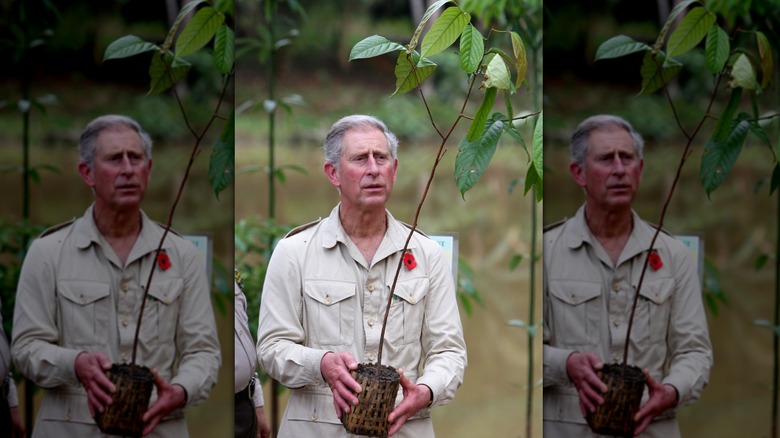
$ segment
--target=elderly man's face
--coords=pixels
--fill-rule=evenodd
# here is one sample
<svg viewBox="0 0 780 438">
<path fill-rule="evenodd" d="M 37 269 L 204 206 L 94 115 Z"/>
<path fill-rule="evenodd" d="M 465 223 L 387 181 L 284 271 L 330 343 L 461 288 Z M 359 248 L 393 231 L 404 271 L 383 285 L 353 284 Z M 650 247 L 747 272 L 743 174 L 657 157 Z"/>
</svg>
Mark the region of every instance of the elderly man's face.
<svg viewBox="0 0 780 438">
<path fill-rule="evenodd" d="M 397 161 L 392 158 L 386 137 L 381 131 L 375 129 L 361 130 L 350 130 L 344 135 L 343 142 L 344 147 L 340 161 L 340 171 L 330 164 L 326 163 L 325 170 L 332 184 L 341 190 L 342 203 L 357 209 L 384 207 L 390 196 L 396 175 Z"/>
<path fill-rule="evenodd" d="M 145 157 L 142 141 L 139 136 L 134 130 L 124 127 L 118 127 L 105 130 L 99 133 L 97 139 L 98 144 L 92 170 L 84 163 L 80 163 L 79 168 L 80 173 L 85 183 L 94 190 L 96 203 L 101 207 L 107 207 L 116 211 L 138 207 L 144 195 L 149 181 L 152 162 Z"/>
<path fill-rule="evenodd" d="M 591 132 L 588 139 L 588 149 L 583 168 L 574 163 L 570 166 L 570 170 L 576 182 L 585 189 L 589 205 L 608 211 L 630 207 L 638 188 L 641 177 L 643 162 L 637 155 L 632 138 L 628 132 L 621 128 L 608 126 Z"/>
</svg>

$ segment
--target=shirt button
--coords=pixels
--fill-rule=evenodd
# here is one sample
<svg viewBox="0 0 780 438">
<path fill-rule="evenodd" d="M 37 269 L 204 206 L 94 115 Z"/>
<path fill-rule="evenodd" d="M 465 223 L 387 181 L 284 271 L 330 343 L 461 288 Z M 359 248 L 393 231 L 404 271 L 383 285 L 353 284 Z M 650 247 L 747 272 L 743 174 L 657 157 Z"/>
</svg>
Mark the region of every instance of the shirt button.
<svg viewBox="0 0 780 438">
<path fill-rule="evenodd" d="M 369 361 L 374 361 L 375 359 L 375 354 L 373 353 L 369 353 L 368 352 L 367 357 Z"/>
<path fill-rule="evenodd" d="M 125 292 L 127 292 L 129 288 L 128 284 L 127 283 L 123 283 L 121 286 L 121 290 Z"/>
<path fill-rule="evenodd" d="M 122 352 L 121 357 L 123 361 L 123 362 L 127 362 L 128 358 L 128 354 L 127 353 L 123 353 Z"/>
<path fill-rule="evenodd" d="M 620 287 L 618 283 L 614 283 L 612 287 L 612 288 L 614 292 L 618 292 L 620 291 Z"/>
<path fill-rule="evenodd" d="M 367 288 L 369 292 L 373 292 L 375 288 L 373 284 L 369 284 L 367 287 Z"/>
<path fill-rule="evenodd" d="M 332 300 L 330 296 L 328 295 L 326 295 L 326 298 L 325 303 L 329 305 L 332 304 Z"/>
<path fill-rule="evenodd" d="M 318 417 L 316 412 L 315 412 L 313 413 L 312 413 L 311 417 L 311 421 L 317 421 Z"/>
<path fill-rule="evenodd" d="M 411 297 L 409 301 L 412 304 L 416 304 L 417 301 L 415 297 Z"/>
<path fill-rule="evenodd" d="M 123 318 L 122 321 L 122 325 L 125 327 L 127 327 L 128 323 L 128 320 L 125 318 Z"/>
<path fill-rule="evenodd" d="M 368 325 L 372 327 L 373 326 L 375 321 L 373 320 L 375 319 L 372 318 L 368 319 L 367 324 L 368 322 Z"/>
<path fill-rule="evenodd" d="M 615 327 L 619 326 L 620 322 L 620 320 L 619 319 L 615 319 L 613 320 L 613 324 Z"/>
<path fill-rule="evenodd" d="M 65 414 L 64 418 L 66 421 L 70 421 L 72 418 L 71 414 L 69 412 Z"/>
</svg>

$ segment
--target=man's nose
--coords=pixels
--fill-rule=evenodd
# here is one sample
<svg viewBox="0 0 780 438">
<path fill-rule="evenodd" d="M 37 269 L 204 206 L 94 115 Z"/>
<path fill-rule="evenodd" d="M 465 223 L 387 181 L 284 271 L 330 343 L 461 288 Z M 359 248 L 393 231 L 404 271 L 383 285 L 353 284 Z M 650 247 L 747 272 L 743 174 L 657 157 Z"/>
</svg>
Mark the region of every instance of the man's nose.
<svg viewBox="0 0 780 438">
<path fill-rule="evenodd" d="M 369 172 L 374 173 L 378 172 L 379 165 L 378 164 L 376 160 L 373 156 L 369 156 L 368 159 L 367 163 L 368 169 Z"/>
<path fill-rule="evenodd" d="M 132 173 L 133 169 L 133 166 L 131 162 L 130 157 L 126 154 L 124 154 L 121 161 L 120 166 L 120 170 L 124 173 Z"/>
<path fill-rule="evenodd" d="M 615 155 L 612 160 L 613 162 L 613 171 L 616 173 L 621 173 L 625 172 L 625 167 L 620 157 L 621 156 Z"/>
</svg>

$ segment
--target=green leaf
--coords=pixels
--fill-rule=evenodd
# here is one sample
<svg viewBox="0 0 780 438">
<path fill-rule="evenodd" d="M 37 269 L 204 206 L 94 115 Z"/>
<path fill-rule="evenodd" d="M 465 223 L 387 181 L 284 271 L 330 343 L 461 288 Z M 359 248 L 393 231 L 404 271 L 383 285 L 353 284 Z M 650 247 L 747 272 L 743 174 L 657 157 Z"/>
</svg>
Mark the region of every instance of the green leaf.
<svg viewBox="0 0 780 438">
<path fill-rule="evenodd" d="M 682 68 L 682 64 L 671 58 L 667 58 L 663 52 L 654 53 L 649 51 L 645 54 L 640 71 L 643 79 L 640 94 L 649 94 L 665 86 L 677 76 Z"/>
<path fill-rule="evenodd" d="M 769 256 L 765 254 L 761 254 L 756 261 L 755 265 L 754 267 L 755 271 L 759 271 L 765 265 L 768 260 Z"/>
<path fill-rule="evenodd" d="M 526 144 L 521 134 L 514 124 L 515 123 L 507 123 L 505 127 L 505 131 L 520 144 L 520 145 L 528 155 L 528 158 L 530 161 L 531 157 L 529 152 Z"/>
<path fill-rule="evenodd" d="M 176 58 L 169 52 L 164 56 L 165 60 L 163 62 L 163 56 L 159 54 L 155 54 L 152 58 L 152 62 L 150 66 L 149 72 L 151 80 L 151 86 L 148 95 L 161 93 L 183 78 L 189 70 L 191 66 L 188 62 L 180 58 Z M 168 65 L 170 65 L 170 72 L 169 70 Z"/>
<path fill-rule="evenodd" d="M 164 53 L 169 51 L 173 43 L 173 39 L 178 33 L 179 28 L 183 22 L 195 8 L 202 4 L 206 4 L 207 0 L 194 0 L 187 3 L 182 7 L 173 24 L 169 30 L 165 40 L 160 51 Z"/>
<path fill-rule="evenodd" d="M 736 88 L 740 87 L 745 89 L 752 90 L 756 89 L 756 76 L 753 67 L 748 58 L 745 54 L 740 54 L 735 61 L 731 71 L 731 77 L 728 85 L 732 88 Z"/>
<path fill-rule="evenodd" d="M 731 121 L 733 120 L 741 101 L 742 93 L 742 89 L 734 89 L 731 93 L 729 100 L 720 117 L 711 137 L 717 142 L 720 142 L 726 139 L 731 129 Z"/>
<path fill-rule="evenodd" d="M 481 136 L 484 131 L 486 122 L 489 115 L 492 110 L 495 101 L 497 89 L 492 87 L 486 90 L 483 100 L 474 117 L 466 137 L 468 141 L 472 142 Z"/>
<path fill-rule="evenodd" d="M 214 45 L 214 64 L 218 71 L 223 74 L 227 74 L 232 70 L 234 62 L 234 32 L 227 25 L 223 24 L 216 33 Z"/>
<path fill-rule="evenodd" d="M 420 59 L 420 55 L 416 52 L 409 54 L 402 52 L 399 55 L 395 69 L 396 83 L 396 89 L 392 95 L 403 94 L 416 88 L 433 73 L 436 68 L 436 64 L 426 59 Z"/>
<path fill-rule="evenodd" d="M 406 49 L 400 44 L 390 41 L 383 37 L 378 35 L 374 35 L 364 39 L 353 46 L 349 56 L 349 61 L 356 59 L 361 59 L 374 57 L 394 51 L 402 51 Z"/>
<path fill-rule="evenodd" d="M 532 164 L 527 168 L 524 186 L 524 195 L 527 195 L 530 190 L 539 182 L 539 176 L 533 164 Z"/>
<path fill-rule="evenodd" d="M 599 46 L 596 52 L 595 59 L 596 60 L 615 58 L 624 56 L 644 50 L 650 50 L 650 47 L 644 43 L 638 42 L 627 36 L 623 35 L 618 35 L 606 41 Z"/>
<path fill-rule="evenodd" d="M 771 180 L 770 189 L 770 195 L 772 195 L 776 189 L 780 186 L 780 164 L 776 163 L 773 169 Z"/>
<path fill-rule="evenodd" d="M 713 25 L 708 32 L 705 47 L 705 56 L 707 68 L 713 73 L 719 73 L 723 68 L 728 58 L 730 50 L 730 42 L 727 34 L 719 25 Z"/>
<path fill-rule="evenodd" d="M 532 151 L 532 164 L 529 168 L 528 174 L 531 174 L 532 170 L 535 177 L 531 184 L 535 187 L 536 198 L 537 202 L 541 202 L 543 197 L 543 115 L 541 112 L 534 128 Z M 527 187 L 526 192 L 527 194 L 528 188 Z"/>
<path fill-rule="evenodd" d="M 493 56 L 491 60 L 488 63 L 485 73 L 486 78 L 483 84 L 486 87 L 495 87 L 502 90 L 510 89 L 512 87 L 510 73 L 507 64 L 501 56 Z"/>
<path fill-rule="evenodd" d="M 772 76 L 773 66 L 773 53 L 772 48 L 767 38 L 764 33 L 757 31 L 756 36 L 761 67 L 762 74 L 761 79 L 761 88 L 765 88 Z"/>
<path fill-rule="evenodd" d="M 479 30 L 469 23 L 464 29 L 460 37 L 460 65 L 463 71 L 470 74 L 474 72 L 478 68 L 484 54 L 484 40 Z"/>
<path fill-rule="evenodd" d="M 176 41 L 176 57 L 182 57 L 195 52 L 207 44 L 216 33 L 225 20 L 225 15 L 212 7 L 207 6 L 200 9 L 185 27 L 179 36 Z"/>
<path fill-rule="evenodd" d="M 482 136 L 473 142 L 469 142 L 465 137 L 459 146 L 459 150 L 456 157 L 455 172 L 455 180 L 464 200 L 465 198 L 465 193 L 473 187 L 477 182 L 486 169 L 494 154 L 503 129 L 503 121 L 499 120 L 488 120 Z"/>
<path fill-rule="evenodd" d="M 705 146 L 702 158 L 700 174 L 705 191 L 709 197 L 712 192 L 720 186 L 732 169 L 740 153 L 749 128 L 749 120 L 739 120 L 724 141 L 720 142 L 710 139 Z"/>
<path fill-rule="evenodd" d="M 462 33 L 470 21 L 470 15 L 461 10 L 459 7 L 449 7 L 433 22 L 432 26 L 423 39 L 421 50 L 421 57 L 425 58 L 441 52 L 452 45 Z"/>
<path fill-rule="evenodd" d="M 126 35 L 112 42 L 105 50 L 103 60 L 124 58 L 151 51 L 160 49 L 157 45 L 147 42 L 134 35 Z"/>
<path fill-rule="evenodd" d="M 688 51 L 697 45 L 706 35 L 716 20 L 715 14 L 703 7 L 695 7 L 685 16 L 679 25 L 671 35 L 667 44 L 667 52 L 670 57 L 679 55 Z"/>
<path fill-rule="evenodd" d="M 509 266 L 509 271 L 513 271 L 518 267 L 524 257 L 520 254 L 516 254 L 510 259 Z"/>
<path fill-rule="evenodd" d="M 450 2 L 450 0 L 440 0 L 429 6 L 424 14 L 413 35 L 408 46 L 408 51 L 413 51 L 415 50 L 420 37 L 427 23 L 436 11 L 446 4 Z"/>
<path fill-rule="evenodd" d="M 232 110 L 230 115 L 219 138 L 215 141 L 209 163 L 209 171 L 208 169 L 209 180 L 217 198 L 222 191 L 231 185 L 234 179 L 235 171 L 234 164 L 235 146 L 235 112 Z"/>
<path fill-rule="evenodd" d="M 510 32 L 510 34 L 517 73 L 517 78 L 515 83 L 515 87 L 519 88 L 526 76 L 528 65 L 526 48 L 524 42 L 518 34 L 514 32 Z"/>
<path fill-rule="evenodd" d="M 687 0 L 679 3 L 674 7 L 668 17 L 655 42 L 653 47 L 653 51 L 656 52 L 660 51 L 662 47 L 667 35 L 669 30 L 676 20 L 677 16 L 681 13 L 690 5 L 694 3 L 700 3 L 696 0 Z"/>
</svg>

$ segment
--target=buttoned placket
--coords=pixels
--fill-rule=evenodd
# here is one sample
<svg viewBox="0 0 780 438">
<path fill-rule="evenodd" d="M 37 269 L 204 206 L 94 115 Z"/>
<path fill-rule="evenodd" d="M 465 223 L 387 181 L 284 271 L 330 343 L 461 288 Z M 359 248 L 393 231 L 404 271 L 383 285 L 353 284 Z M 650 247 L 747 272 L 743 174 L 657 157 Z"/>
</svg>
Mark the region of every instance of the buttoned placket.
<svg viewBox="0 0 780 438">
<path fill-rule="evenodd" d="M 610 360 L 613 362 L 622 362 L 625 345 L 627 341 L 626 336 L 627 327 L 631 304 L 634 293 L 634 289 L 631 284 L 631 260 L 623 263 L 611 272 L 611 277 L 606 284 L 608 297 L 607 302 L 609 323 L 610 337 L 612 341 L 610 345 Z"/>
</svg>

